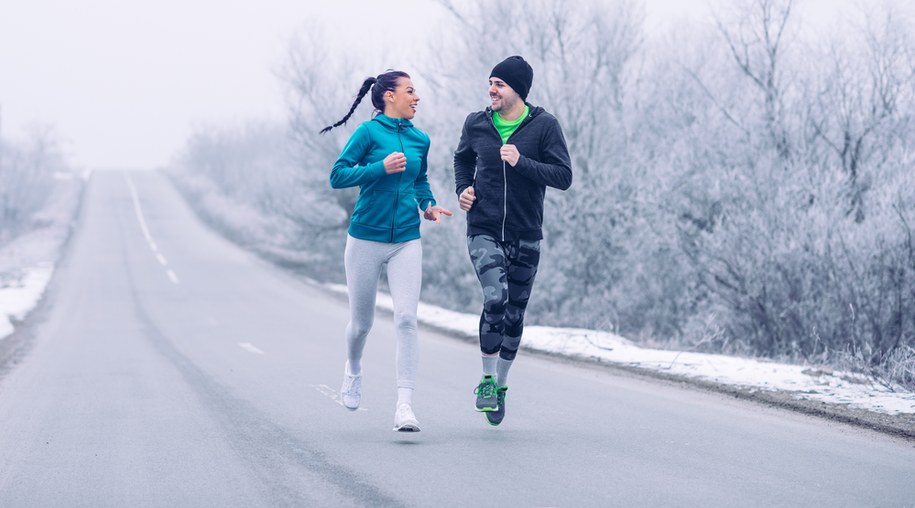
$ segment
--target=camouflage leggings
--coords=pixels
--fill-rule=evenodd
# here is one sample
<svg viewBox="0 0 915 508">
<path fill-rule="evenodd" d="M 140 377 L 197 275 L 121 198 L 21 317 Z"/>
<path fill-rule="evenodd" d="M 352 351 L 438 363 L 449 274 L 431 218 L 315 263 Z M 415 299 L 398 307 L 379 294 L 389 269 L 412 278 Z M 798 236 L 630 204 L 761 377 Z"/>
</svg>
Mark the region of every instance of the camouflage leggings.
<svg viewBox="0 0 915 508">
<path fill-rule="evenodd" d="M 483 309 L 479 325 L 480 347 L 484 354 L 494 354 L 498 352 L 501 358 L 510 361 L 514 359 L 521 341 L 524 313 L 529 300 L 538 267 L 540 255 L 539 241 L 528 241 L 524 240 L 501 242 L 489 235 L 473 235 L 468 237 L 468 247 L 471 259 L 483 290 Z"/>
</svg>

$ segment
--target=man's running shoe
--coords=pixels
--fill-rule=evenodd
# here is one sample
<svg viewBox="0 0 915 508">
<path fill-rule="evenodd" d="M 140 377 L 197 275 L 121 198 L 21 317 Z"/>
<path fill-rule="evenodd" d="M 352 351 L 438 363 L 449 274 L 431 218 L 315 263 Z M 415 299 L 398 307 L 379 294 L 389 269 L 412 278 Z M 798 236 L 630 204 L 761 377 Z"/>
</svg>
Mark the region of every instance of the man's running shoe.
<svg viewBox="0 0 915 508">
<path fill-rule="evenodd" d="M 341 389 L 341 400 L 344 407 L 351 410 L 355 410 L 359 407 L 361 399 L 361 387 L 362 375 L 351 375 L 345 372 L 344 379 Z"/>
<path fill-rule="evenodd" d="M 485 415 L 489 424 L 493 426 L 498 426 L 503 420 L 505 413 L 505 399 L 508 386 L 502 386 L 497 388 L 497 396 L 498 410 L 485 412 Z"/>
<path fill-rule="evenodd" d="M 419 432 L 420 430 L 419 424 L 409 404 L 403 403 L 398 406 L 395 415 L 395 420 L 394 431 L 405 432 Z"/>
<path fill-rule="evenodd" d="M 474 393 L 477 395 L 476 402 L 476 410 L 486 412 L 498 410 L 497 389 L 498 387 L 495 380 L 492 375 L 484 375 Z"/>
</svg>

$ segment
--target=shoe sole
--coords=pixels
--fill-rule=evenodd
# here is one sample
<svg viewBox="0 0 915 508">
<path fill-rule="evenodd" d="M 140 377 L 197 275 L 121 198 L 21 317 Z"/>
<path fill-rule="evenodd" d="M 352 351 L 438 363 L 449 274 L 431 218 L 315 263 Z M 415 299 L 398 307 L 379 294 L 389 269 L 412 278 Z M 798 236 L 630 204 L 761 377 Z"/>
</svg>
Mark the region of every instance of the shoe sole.
<svg viewBox="0 0 915 508">
<path fill-rule="evenodd" d="M 399 432 L 418 432 L 421 430 L 418 425 L 410 423 L 405 424 L 395 428 L 392 430 Z"/>
<path fill-rule="evenodd" d="M 494 407 L 485 407 L 481 408 L 479 407 L 475 407 L 476 412 L 489 412 L 498 411 L 500 407 L 496 406 Z"/>
</svg>

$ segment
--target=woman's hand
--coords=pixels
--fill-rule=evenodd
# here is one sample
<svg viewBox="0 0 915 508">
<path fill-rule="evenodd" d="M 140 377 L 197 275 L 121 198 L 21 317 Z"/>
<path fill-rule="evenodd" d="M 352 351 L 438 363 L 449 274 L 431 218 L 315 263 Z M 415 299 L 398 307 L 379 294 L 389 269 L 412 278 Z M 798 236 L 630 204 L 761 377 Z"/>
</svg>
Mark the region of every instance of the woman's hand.
<svg viewBox="0 0 915 508">
<path fill-rule="evenodd" d="M 384 168 L 387 174 L 393 174 L 405 171 L 406 167 L 406 158 L 404 154 L 399 152 L 392 152 L 383 161 Z"/>
<path fill-rule="evenodd" d="M 424 212 L 424 218 L 435 222 L 440 224 L 440 215 L 450 216 L 454 215 L 451 212 L 439 206 L 432 206 L 430 202 L 430 204 Z"/>
</svg>

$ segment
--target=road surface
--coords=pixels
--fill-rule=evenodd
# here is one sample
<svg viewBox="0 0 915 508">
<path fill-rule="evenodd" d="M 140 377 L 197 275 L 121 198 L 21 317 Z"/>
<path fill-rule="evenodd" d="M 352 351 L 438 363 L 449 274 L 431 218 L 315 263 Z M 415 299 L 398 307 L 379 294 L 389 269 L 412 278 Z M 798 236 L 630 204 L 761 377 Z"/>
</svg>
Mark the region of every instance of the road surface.
<svg viewBox="0 0 915 508">
<path fill-rule="evenodd" d="M 89 183 L 79 223 L 48 292 L 46 310 L 29 323 L 30 352 L 0 379 L 0 506 L 654 506 L 915 506 L 915 444 L 866 431 L 737 400 L 521 353 L 513 370 L 505 423 L 493 429 L 472 408 L 480 363 L 476 346 L 421 328 L 421 362 L 414 408 L 424 430 L 416 435 L 392 432 L 395 396 L 393 327 L 390 316 L 380 312 L 366 351 L 363 409 L 349 413 L 333 399 L 342 379 L 346 302 L 314 288 L 227 242 L 201 224 L 162 175 L 154 172 L 95 172 Z"/>
</svg>

